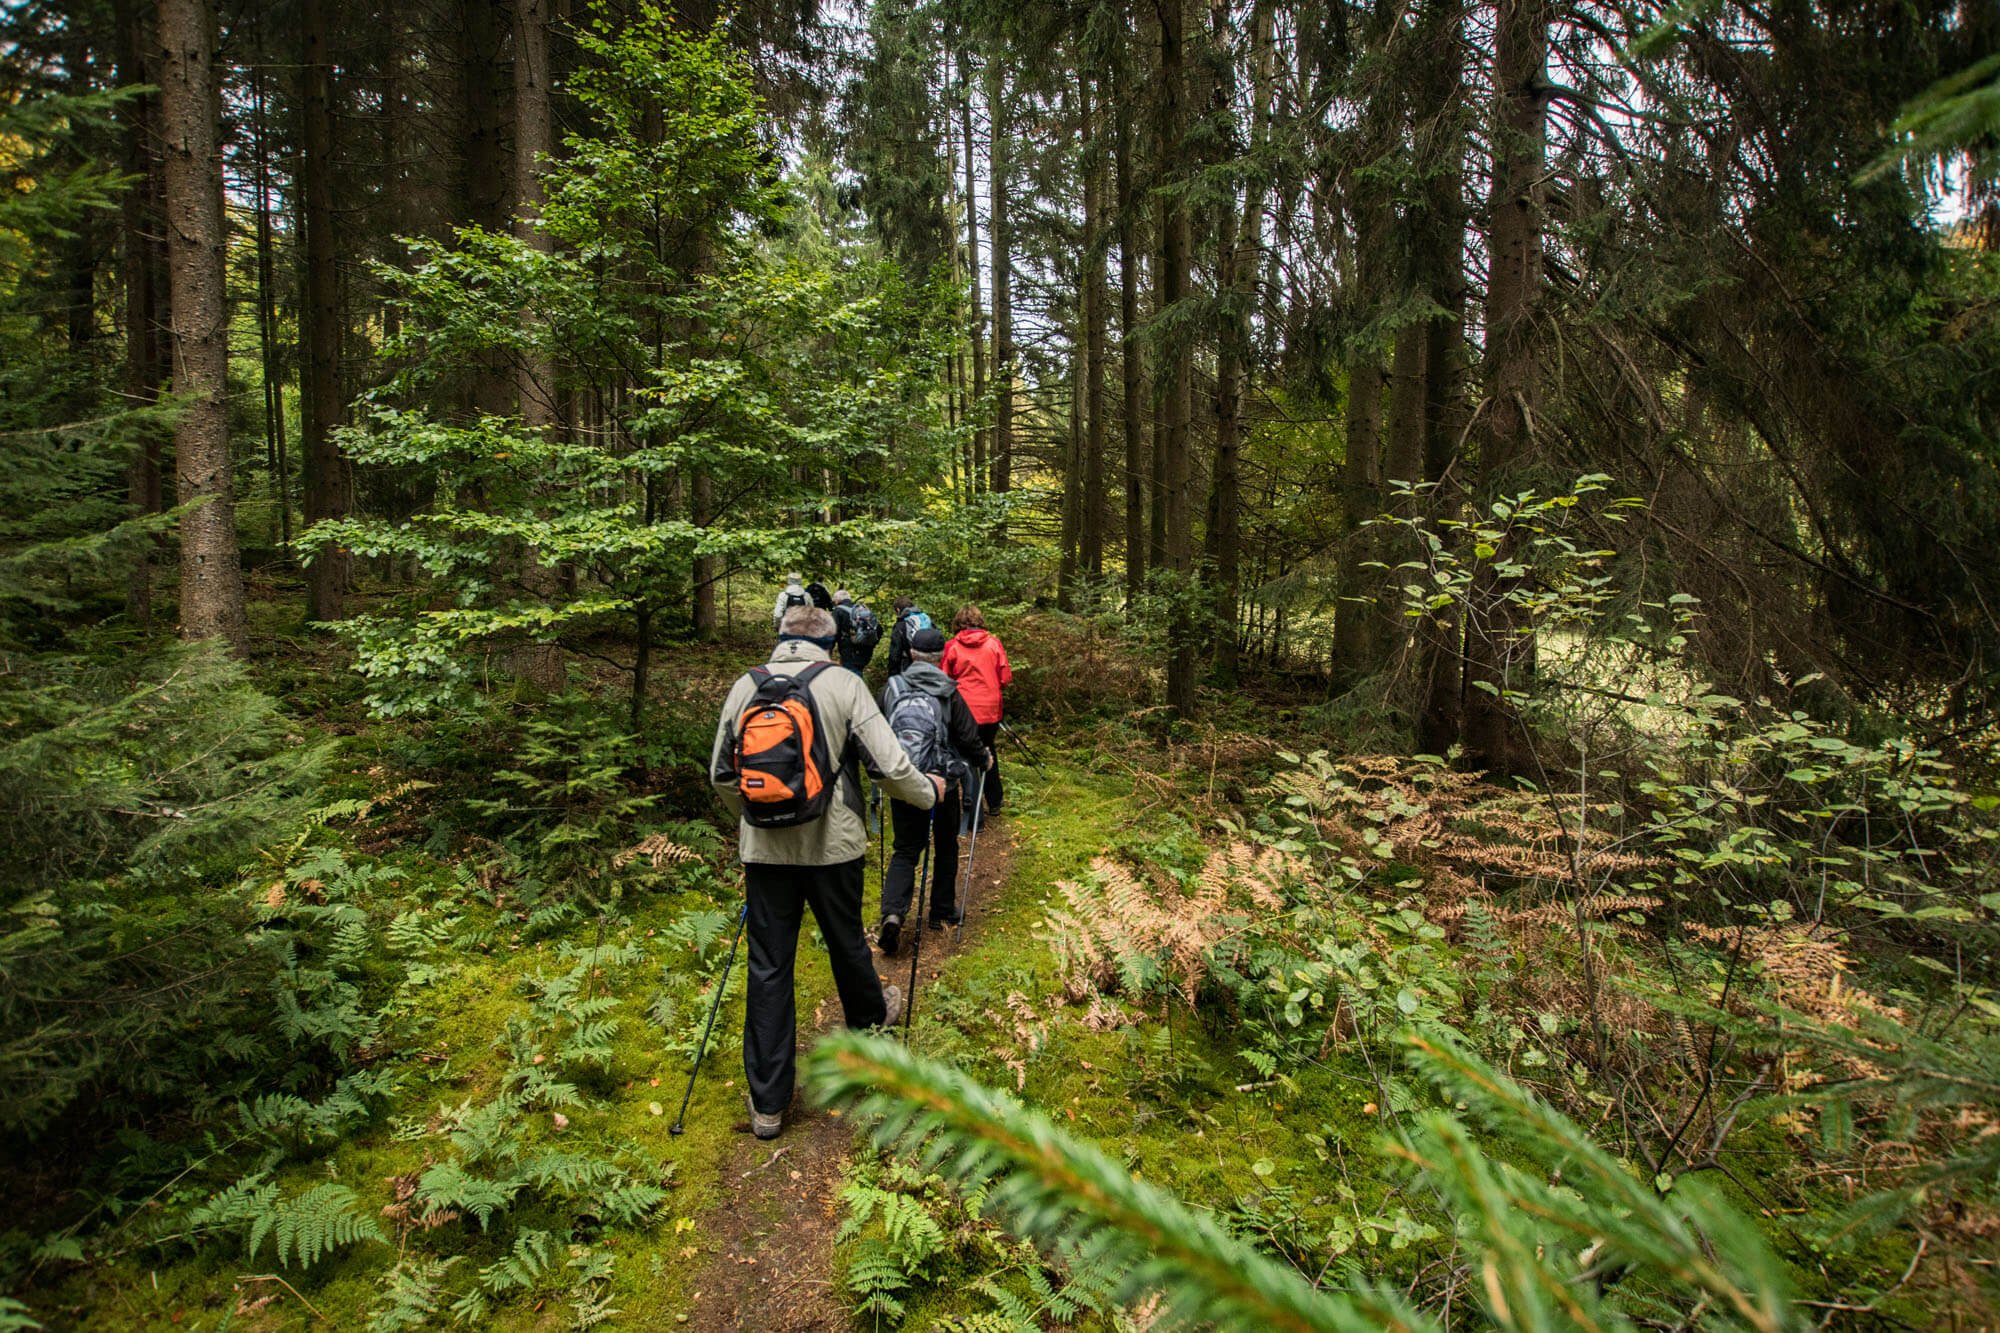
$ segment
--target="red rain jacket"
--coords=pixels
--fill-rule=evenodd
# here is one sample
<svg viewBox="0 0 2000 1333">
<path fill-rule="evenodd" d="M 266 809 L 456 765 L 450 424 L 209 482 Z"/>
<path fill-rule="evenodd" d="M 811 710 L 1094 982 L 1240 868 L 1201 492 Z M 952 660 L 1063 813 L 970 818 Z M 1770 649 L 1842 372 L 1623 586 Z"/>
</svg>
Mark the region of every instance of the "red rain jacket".
<svg viewBox="0 0 2000 1333">
<path fill-rule="evenodd" d="M 960 631 L 946 644 L 941 661 L 943 671 L 956 681 L 975 721 L 982 725 L 997 723 L 1003 715 L 1002 691 L 1014 678 L 1001 640 L 985 629 L 972 628 Z"/>
</svg>

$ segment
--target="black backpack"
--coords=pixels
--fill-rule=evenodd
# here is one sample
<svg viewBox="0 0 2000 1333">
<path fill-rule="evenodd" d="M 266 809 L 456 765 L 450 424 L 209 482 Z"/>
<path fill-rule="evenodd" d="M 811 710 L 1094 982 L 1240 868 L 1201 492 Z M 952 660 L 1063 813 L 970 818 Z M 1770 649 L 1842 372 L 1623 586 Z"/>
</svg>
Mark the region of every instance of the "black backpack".
<svg viewBox="0 0 2000 1333">
<path fill-rule="evenodd" d="M 869 608 L 857 602 L 849 604 L 848 615 L 850 626 L 850 640 L 856 649 L 863 651 L 872 651 L 881 640 L 883 632 L 880 622 Z"/>
<path fill-rule="evenodd" d="M 945 778 L 949 784 L 961 780 L 964 766 L 951 741 L 947 702 L 898 678 L 891 682 L 891 700 L 886 720 L 912 762 L 921 772 Z"/>
<path fill-rule="evenodd" d="M 802 593 L 793 593 L 787 592 L 784 604 L 784 608 L 788 610 L 808 605 L 809 601 L 808 596 Z"/>
<path fill-rule="evenodd" d="M 809 688 L 813 679 L 831 664 L 819 661 L 792 675 L 776 674 L 761 666 L 749 671 L 757 690 L 736 719 L 730 744 L 724 750 L 721 777 L 732 782 L 743 799 L 743 819 L 754 827 L 779 828 L 799 826 L 820 818 L 828 808 L 839 774 L 833 763 L 821 719 Z"/>
</svg>

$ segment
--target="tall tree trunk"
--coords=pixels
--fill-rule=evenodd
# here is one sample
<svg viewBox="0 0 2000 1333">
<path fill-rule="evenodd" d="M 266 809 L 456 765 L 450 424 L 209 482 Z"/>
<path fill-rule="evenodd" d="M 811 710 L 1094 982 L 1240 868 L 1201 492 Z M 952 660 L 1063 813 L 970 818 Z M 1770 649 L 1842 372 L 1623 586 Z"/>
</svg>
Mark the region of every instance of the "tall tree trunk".
<svg viewBox="0 0 2000 1333">
<path fill-rule="evenodd" d="M 525 246 L 547 254 L 552 240 L 539 223 L 543 201 L 542 163 L 553 151 L 550 51 L 548 37 L 548 0 L 514 0 L 513 30 L 514 144 L 514 177 L 517 187 L 513 227 L 516 238 Z M 554 378 L 547 357 L 526 351 L 515 368 L 516 392 L 522 423 L 532 431 L 553 425 L 557 419 Z M 533 316 L 524 311 L 524 323 Z"/>
<path fill-rule="evenodd" d="M 458 69 L 462 107 L 460 179 L 458 193 L 462 220 L 494 232 L 509 226 L 513 187 L 510 158 L 506 150 L 509 114 L 506 76 L 502 56 L 503 30 L 498 20 L 503 11 L 490 0 L 459 0 L 460 38 Z M 468 405 L 478 414 L 507 415 L 515 389 L 503 365 L 495 355 L 481 354 L 466 367 Z"/>
<path fill-rule="evenodd" d="M 162 168 L 157 151 L 158 96 L 150 94 L 128 98 L 121 106 L 125 168 L 135 181 L 120 201 L 125 309 L 125 395 L 128 406 L 143 407 L 157 402 L 162 375 L 159 329 L 165 315 L 157 299 L 161 284 L 160 200 Z M 159 73 L 146 54 L 153 49 L 145 13 L 131 0 L 117 0 L 114 16 L 120 43 L 118 78 L 122 86 L 158 83 Z M 134 514 L 156 514 L 163 508 L 160 435 L 149 422 L 127 463 L 127 497 Z M 140 626 L 152 626 L 152 584 L 158 546 L 149 540 L 142 546 L 128 577 L 127 611 Z"/>
<path fill-rule="evenodd" d="M 277 313 L 269 154 L 269 127 L 262 69 L 254 73 L 256 234 L 258 288 L 258 322 L 271 496 L 278 520 L 278 540 L 288 550 L 292 540 L 288 457 L 282 365 L 278 352 L 279 328 Z"/>
<path fill-rule="evenodd" d="M 1157 472 L 1163 491 L 1163 554 L 1165 567 L 1177 576 L 1169 634 L 1167 703 L 1178 716 L 1191 716 L 1195 698 L 1195 673 L 1200 647 L 1193 614 L 1192 551 L 1190 448 L 1193 367 L 1190 340 L 1178 335 L 1163 359 L 1163 420 L 1155 442 L 1161 456 Z M 1162 127 L 1160 142 L 1162 163 L 1181 163 L 1187 119 L 1184 0 L 1165 0 L 1160 6 Z M 1161 308 L 1170 312 L 1187 294 L 1191 253 L 1190 224 L 1185 200 L 1176 193 L 1162 202 Z"/>
<path fill-rule="evenodd" d="M 304 75 L 302 180 L 304 201 L 302 216 L 306 256 L 305 294 L 306 374 L 302 443 L 304 470 L 303 515 L 306 524 L 345 518 L 352 507 L 352 477 L 335 435 L 341 414 L 340 366 L 343 320 L 340 306 L 335 226 L 332 73 L 323 0 L 303 0 Z M 312 621 L 331 621 L 343 618 L 345 594 L 351 580 L 351 556 L 335 542 L 323 542 L 309 552 L 308 609 Z"/>
<path fill-rule="evenodd" d="M 1133 94 L 1129 91 L 1117 100 L 1116 179 L 1120 260 L 1120 350 L 1122 366 L 1125 516 L 1126 597 L 1128 607 L 1135 605 L 1144 584 L 1147 566 L 1147 537 L 1145 503 L 1146 440 L 1144 434 L 1145 376 L 1144 354 L 1136 339 L 1140 292 L 1138 203 L 1133 185 Z"/>
<path fill-rule="evenodd" d="M 1002 62 L 988 61 L 987 78 L 990 130 L 990 228 L 993 316 L 993 376 L 997 391 L 991 455 L 991 490 L 1002 495 L 1011 490 L 1014 413 L 1014 354 L 1011 302 L 1011 268 L 1007 194 L 1011 173 L 1006 81 Z"/>
<path fill-rule="evenodd" d="M 1107 303 L 1106 258 L 1102 232 L 1105 155 L 1102 139 L 1101 107 L 1093 114 L 1090 82 L 1086 77 L 1080 91 L 1085 131 L 1083 289 L 1084 373 L 1083 507 L 1080 522 L 1080 564 L 1093 581 L 1102 578 L 1106 508 L 1104 453 L 1105 441 L 1105 374 Z"/>
<path fill-rule="evenodd" d="M 1442 312 L 1425 323 L 1424 478 L 1443 490 L 1465 431 L 1465 211 L 1463 199 L 1463 158 L 1468 128 L 1463 122 L 1464 43 L 1462 6 L 1458 0 L 1427 0 L 1416 29 L 1425 70 L 1415 98 L 1430 140 L 1415 136 L 1425 182 L 1413 242 L 1413 261 L 1420 281 Z M 1419 752 L 1443 755 L 1457 739 L 1461 723 L 1462 620 L 1452 608 L 1418 621 L 1420 686 L 1416 739 Z"/>
<path fill-rule="evenodd" d="M 1380 511 L 1382 398 L 1384 373 L 1379 354 L 1371 349 L 1358 349 L 1349 356 L 1345 425 L 1345 458 L 1341 473 L 1343 545 L 1340 566 L 1333 652 L 1336 686 L 1350 684 L 1375 666 L 1380 612 L 1372 601 L 1376 580 L 1366 565 L 1375 558 L 1375 544 L 1364 524 Z"/>
<path fill-rule="evenodd" d="M 959 109 L 965 153 L 964 176 L 970 307 L 970 332 L 972 370 L 971 411 L 983 418 L 987 382 L 985 318 L 982 307 L 982 276 L 972 109 L 972 89 L 966 58 L 961 52 L 957 59 L 962 93 Z M 972 452 L 967 485 L 968 498 L 979 490 L 986 471 L 989 436 L 984 424 L 978 425 L 972 435 Z"/>
<path fill-rule="evenodd" d="M 1535 321 L 1543 286 L 1542 178 L 1545 168 L 1548 95 L 1548 0 L 1496 0 L 1491 190 L 1488 246 L 1490 269 L 1486 308 L 1485 406 L 1478 495 L 1482 503 L 1500 492 L 1533 451 L 1541 368 Z M 1506 692 L 1526 689 L 1533 662 L 1533 638 L 1523 615 L 1508 599 L 1511 583 L 1495 572 L 1495 560 L 1481 561 L 1470 597 L 1466 630 L 1464 747 L 1470 761 L 1499 773 L 1524 773 L 1533 759 L 1518 715 Z M 1502 551 L 1499 558 L 1522 554 Z"/>
<path fill-rule="evenodd" d="M 1079 290 L 1076 321 L 1071 330 L 1070 385 L 1067 429 L 1064 439 L 1061 475 L 1062 481 L 1057 599 L 1060 609 L 1073 610 L 1075 582 L 1079 563 L 1080 531 L 1083 505 L 1082 464 L 1083 409 L 1080 390 L 1084 379 L 1081 298 Z"/>
<path fill-rule="evenodd" d="M 187 639 L 220 638 L 239 654 L 247 649 L 244 581 L 236 532 L 226 394 L 228 339 L 223 189 L 215 109 L 219 86 L 214 54 L 214 11 L 208 0 L 158 0 L 159 44 L 162 52 L 161 115 L 165 154 L 165 201 L 172 311 L 174 391 L 185 403 L 175 429 L 177 499 L 195 506 L 181 522 L 180 625 Z"/>
<path fill-rule="evenodd" d="M 718 558 L 712 555 L 700 555 L 694 560 L 693 575 L 694 581 L 692 627 L 696 636 L 704 640 L 712 640 L 717 634 L 716 584 L 720 565 Z M 705 471 L 699 471 L 694 476 L 691 489 L 691 519 L 697 528 L 705 530 L 715 519 L 712 477 Z"/>
</svg>

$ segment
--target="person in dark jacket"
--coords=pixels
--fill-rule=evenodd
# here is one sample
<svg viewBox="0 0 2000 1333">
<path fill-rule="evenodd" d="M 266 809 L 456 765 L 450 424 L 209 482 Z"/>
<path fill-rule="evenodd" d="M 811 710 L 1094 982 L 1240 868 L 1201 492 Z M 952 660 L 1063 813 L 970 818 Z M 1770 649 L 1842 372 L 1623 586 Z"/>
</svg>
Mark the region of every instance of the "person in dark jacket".
<svg viewBox="0 0 2000 1333">
<path fill-rule="evenodd" d="M 838 631 L 837 653 L 842 666 L 857 673 L 864 672 L 882 635 L 881 628 L 874 614 L 865 604 L 855 600 L 847 589 L 836 589 L 833 594 L 833 611 Z"/>
<path fill-rule="evenodd" d="M 910 635 L 933 626 L 928 615 L 917 608 L 913 600 L 907 597 L 900 597 L 894 600 L 895 622 L 889 636 L 889 652 L 887 662 L 888 675 L 892 678 L 900 674 L 910 662 Z"/>
<path fill-rule="evenodd" d="M 991 759 L 972 714 L 954 683 L 937 665 L 946 645 L 945 635 L 931 627 L 910 634 L 909 665 L 886 684 L 880 700 L 885 717 L 897 718 L 897 704 L 913 691 L 928 695 L 943 710 L 949 752 L 930 756 L 928 764 L 945 783 L 944 795 L 931 810 L 895 798 L 890 803 L 894 847 L 883 882 L 878 945 L 886 955 L 897 953 L 911 907 L 918 867 L 927 841 L 931 844 L 931 885 L 927 914 L 929 928 L 936 930 L 963 919 L 957 899 L 958 841 L 962 788 L 983 772 Z"/>
</svg>

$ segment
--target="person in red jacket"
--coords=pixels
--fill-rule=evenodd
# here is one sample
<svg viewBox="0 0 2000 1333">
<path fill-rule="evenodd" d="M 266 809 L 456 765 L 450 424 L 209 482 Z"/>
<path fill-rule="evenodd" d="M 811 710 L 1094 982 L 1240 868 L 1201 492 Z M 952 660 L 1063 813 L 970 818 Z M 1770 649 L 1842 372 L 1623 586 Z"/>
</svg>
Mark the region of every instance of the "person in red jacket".
<svg viewBox="0 0 2000 1333">
<path fill-rule="evenodd" d="M 983 792 L 987 811 L 996 813 L 1002 808 L 1003 792 L 999 766 L 997 735 L 1004 712 L 1004 690 L 1014 677 L 1002 642 L 986 628 L 982 612 L 976 605 L 967 604 L 959 610 L 953 620 L 954 635 L 945 647 L 941 663 L 942 670 L 955 681 L 978 726 L 980 739 L 994 758 L 985 775 Z"/>
</svg>

